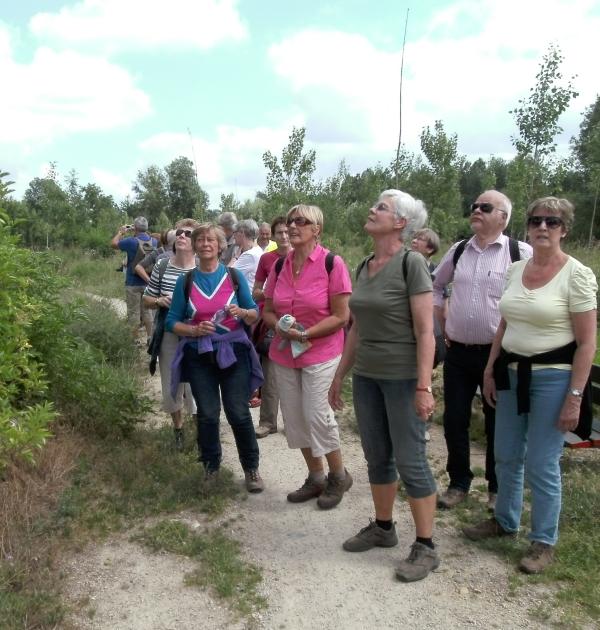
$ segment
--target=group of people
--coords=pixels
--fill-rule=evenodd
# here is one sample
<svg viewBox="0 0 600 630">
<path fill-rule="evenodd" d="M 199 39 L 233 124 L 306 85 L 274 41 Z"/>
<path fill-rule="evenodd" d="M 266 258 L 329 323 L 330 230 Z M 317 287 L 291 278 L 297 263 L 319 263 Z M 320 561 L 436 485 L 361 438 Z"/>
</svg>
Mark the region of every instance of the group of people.
<svg viewBox="0 0 600 630">
<path fill-rule="evenodd" d="M 248 492 L 261 492 L 265 485 L 259 471 L 259 439 L 276 432 L 280 405 L 289 448 L 300 450 L 307 471 L 305 481 L 287 495 L 288 502 L 299 503 L 315 499 L 320 509 L 335 508 L 354 482 L 345 466 L 334 411 L 343 408 L 342 390 L 345 377 L 351 372 L 354 409 L 366 462 L 375 518 L 342 545 L 347 552 L 398 545 L 393 509 L 400 477 L 407 495 L 416 535 L 408 556 L 395 567 L 397 579 L 408 582 L 423 579 L 441 563 L 432 535 L 436 507 L 450 510 L 467 498 L 473 476 L 470 463 L 469 430 L 472 402 L 478 390 L 482 393 L 487 443 L 485 472 L 491 518 L 463 530 L 470 540 L 516 535 L 520 524 L 525 479 L 531 488 L 531 544 L 518 567 L 528 573 L 539 573 L 553 560 L 561 501 L 560 459 L 564 433 L 577 427 L 596 344 L 596 280 L 592 271 L 562 251 L 561 244 L 573 223 L 573 207 L 567 200 L 550 197 L 536 200 L 527 208 L 527 244 L 503 235 L 513 211 L 510 200 L 497 190 L 484 191 L 469 208 L 473 237 L 454 243 L 436 268 L 429 259 L 441 247 L 436 233 L 425 227 L 427 212 L 422 202 L 399 190 L 385 190 L 369 210 L 364 228 L 373 241 L 373 252 L 358 265 L 353 283 L 343 259 L 322 246 L 323 213 L 317 206 L 298 204 L 266 226 L 224 212 L 215 224 L 198 224 L 190 218 L 177 223 L 172 251 L 155 263 L 143 296 L 143 306 L 157 309 L 151 348 L 160 366 L 164 409 L 172 415 L 178 447 L 183 447 L 182 410 L 185 404 L 196 415 L 199 457 L 204 469 L 204 488 L 217 482 L 222 457 L 219 430 L 221 403 L 233 432 Z M 427 425 L 435 409 L 432 381 L 435 348 L 434 317 L 445 336 L 446 352 L 443 368 L 444 430 L 448 454 L 449 487 L 440 494 L 426 457 Z M 121 229 L 112 244 L 134 257 L 131 238 L 139 238 L 142 217 L 134 222 L 136 233 L 129 239 Z M 248 402 L 260 392 L 261 403 L 259 426 L 254 428 Z"/>
</svg>

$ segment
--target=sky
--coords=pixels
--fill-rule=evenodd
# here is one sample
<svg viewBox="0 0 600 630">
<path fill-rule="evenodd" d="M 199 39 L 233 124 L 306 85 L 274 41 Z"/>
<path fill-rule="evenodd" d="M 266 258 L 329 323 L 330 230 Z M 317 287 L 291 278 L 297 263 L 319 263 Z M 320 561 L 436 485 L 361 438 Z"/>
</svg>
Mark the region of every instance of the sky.
<svg viewBox="0 0 600 630">
<path fill-rule="evenodd" d="M 280 155 L 294 126 L 306 128 L 306 147 L 317 151 L 317 180 L 334 175 L 342 159 L 352 174 L 393 160 L 398 142 L 400 61 L 407 9 L 408 17 L 402 97 L 402 137 L 406 149 L 418 152 L 421 130 L 441 119 L 447 132 L 457 134 L 459 152 L 469 158 L 513 155 L 511 136 L 517 132 L 510 112 L 533 86 L 541 59 L 550 44 L 558 44 L 564 56 L 563 77 L 573 76 L 579 95 L 560 119 L 564 132 L 559 139 L 559 151 L 566 154 L 570 137 L 578 133 L 582 113 L 600 94 L 597 65 L 600 57 L 600 0 L 419 0 L 413 4 L 397 0 L 306 0 L 297 3 L 271 0 L 0 0 L 0 171 L 8 171 L 19 199 L 32 178 L 46 175 L 50 161 L 56 163 L 61 178 L 74 168 L 82 185 L 92 181 L 118 201 L 126 198 L 138 171 L 154 164 L 163 167 L 182 154 L 195 162 L 201 187 L 209 193 L 211 209 L 218 207 L 221 194 L 233 193 L 241 202 L 265 187 L 264 151 Z"/>
</svg>

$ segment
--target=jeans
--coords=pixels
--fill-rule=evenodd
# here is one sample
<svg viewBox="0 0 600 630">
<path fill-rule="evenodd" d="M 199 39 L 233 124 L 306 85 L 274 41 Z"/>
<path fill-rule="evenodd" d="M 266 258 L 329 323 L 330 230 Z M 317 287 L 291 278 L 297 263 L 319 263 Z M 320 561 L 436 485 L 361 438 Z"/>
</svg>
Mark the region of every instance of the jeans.
<svg viewBox="0 0 600 630">
<path fill-rule="evenodd" d="M 473 476 L 470 466 L 470 450 L 469 431 L 472 402 L 478 387 L 483 391 L 483 372 L 489 356 L 490 346 L 468 346 L 452 342 L 446 353 L 443 372 L 444 384 L 444 431 L 448 454 L 446 469 L 450 478 L 449 487 L 465 491 L 469 490 Z M 489 492 L 497 493 L 498 485 L 495 472 L 494 453 L 494 439 L 495 411 L 482 397 L 485 422 L 485 431 L 487 442 L 486 450 L 485 473 Z"/>
<path fill-rule="evenodd" d="M 511 389 L 497 392 L 497 420 L 495 441 L 496 467 L 499 485 L 495 513 L 498 523 L 508 531 L 518 531 L 523 503 L 524 480 L 526 479 L 531 491 L 531 527 L 530 540 L 555 545 L 558 537 L 558 528 L 561 505 L 561 482 L 560 459 L 563 451 L 564 435 L 557 427 L 558 418 L 569 387 L 571 371 L 547 368 L 533 371 L 530 389 L 530 413 L 517 415 L 516 380 L 516 370 L 509 369 Z"/>
<path fill-rule="evenodd" d="M 408 495 L 417 499 L 427 497 L 436 493 L 436 485 L 427 460 L 425 435 L 426 425 L 416 414 L 414 404 L 416 379 L 397 380 L 375 379 L 353 374 L 353 401 L 364 454 L 367 461 L 369 480 L 371 484 L 388 484 L 396 481 L 398 472 Z"/>
<path fill-rule="evenodd" d="M 245 471 L 257 469 L 259 465 L 259 450 L 248 402 L 250 396 L 249 385 L 250 362 L 247 348 L 234 342 L 233 346 L 237 361 L 227 369 L 221 369 L 217 364 L 214 352 L 198 354 L 197 350 L 188 345 L 184 348 L 183 367 L 183 376 L 189 382 L 197 407 L 197 437 L 200 460 L 207 469 L 214 470 L 219 468 L 222 458 L 222 451 L 219 432 L 221 404 L 221 397 L 227 419 L 232 429 L 242 467 Z"/>
</svg>

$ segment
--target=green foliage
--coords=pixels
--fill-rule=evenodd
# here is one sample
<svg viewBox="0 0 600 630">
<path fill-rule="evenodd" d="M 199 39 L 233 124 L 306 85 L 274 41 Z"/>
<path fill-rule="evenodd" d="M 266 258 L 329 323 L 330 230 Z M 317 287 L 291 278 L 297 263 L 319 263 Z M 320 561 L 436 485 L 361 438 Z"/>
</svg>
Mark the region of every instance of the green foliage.
<svg viewBox="0 0 600 630">
<path fill-rule="evenodd" d="M 175 221 L 182 218 L 198 216 L 200 212 L 207 209 L 209 204 L 209 196 L 198 184 L 197 177 L 193 162 L 186 157 L 180 156 L 165 167 L 168 185 L 168 191 L 170 206 L 167 214 Z"/>
<path fill-rule="evenodd" d="M 151 227 L 155 226 L 161 214 L 169 205 L 168 178 L 164 171 L 156 165 L 151 165 L 146 168 L 138 171 L 136 179 L 132 185 L 132 189 L 135 194 L 135 198 L 133 206 L 130 210 L 135 215 L 141 215 L 147 218 L 148 222 Z"/>
</svg>

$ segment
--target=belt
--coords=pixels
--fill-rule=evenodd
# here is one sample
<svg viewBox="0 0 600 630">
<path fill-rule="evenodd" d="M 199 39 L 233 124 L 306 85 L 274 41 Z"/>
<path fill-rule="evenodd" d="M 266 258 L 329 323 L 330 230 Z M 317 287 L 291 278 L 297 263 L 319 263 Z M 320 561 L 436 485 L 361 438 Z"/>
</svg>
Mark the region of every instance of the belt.
<svg viewBox="0 0 600 630">
<path fill-rule="evenodd" d="M 490 351 L 492 344 L 466 344 L 449 339 L 448 340 L 450 347 L 455 346 L 467 350 L 473 350 L 481 352 L 484 351 Z"/>
</svg>

